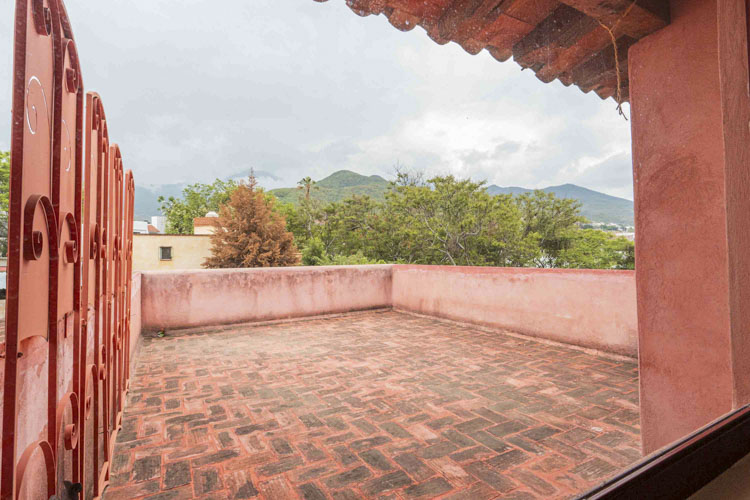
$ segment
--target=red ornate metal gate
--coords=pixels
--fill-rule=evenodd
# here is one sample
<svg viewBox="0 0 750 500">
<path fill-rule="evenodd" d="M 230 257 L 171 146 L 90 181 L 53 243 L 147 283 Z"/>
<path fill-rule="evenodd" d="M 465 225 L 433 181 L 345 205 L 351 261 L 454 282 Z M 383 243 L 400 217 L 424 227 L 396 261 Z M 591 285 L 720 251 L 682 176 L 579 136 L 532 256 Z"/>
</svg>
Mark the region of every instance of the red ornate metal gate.
<svg viewBox="0 0 750 500">
<path fill-rule="evenodd" d="M 62 0 L 16 0 L 6 321 L 2 422 L 1 498 L 58 498 L 99 497 L 107 483 L 113 443 L 120 424 L 129 375 L 131 258 L 134 185 L 131 172 L 124 173 L 120 149 L 110 143 L 101 97 L 93 93 L 84 94 L 78 57 L 69 19 Z M 40 362 L 23 357 L 46 343 L 46 354 Z M 30 387 L 25 373 L 35 366 L 45 372 Z"/>
</svg>

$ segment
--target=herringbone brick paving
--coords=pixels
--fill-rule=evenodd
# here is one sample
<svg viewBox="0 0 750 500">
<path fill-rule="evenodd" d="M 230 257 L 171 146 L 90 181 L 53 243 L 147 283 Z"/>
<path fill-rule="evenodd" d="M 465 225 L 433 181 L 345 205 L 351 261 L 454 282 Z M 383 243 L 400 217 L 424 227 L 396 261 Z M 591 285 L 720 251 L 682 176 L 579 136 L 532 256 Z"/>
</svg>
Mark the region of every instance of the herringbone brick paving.
<svg viewBox="0 0 750 500">
<path fill-rule="evenodd" d="M 518 499 L 571 497 L 640 458 L 636 364 L 461 325 L 389 311 L 267 325 L 211 328 L 169 332 L 165 338 L 145 334 L 116 446 L 106 500 L 146 497 L 164 499 L 199 498 L 333 499 L 382 498 Z"/>
</svg>

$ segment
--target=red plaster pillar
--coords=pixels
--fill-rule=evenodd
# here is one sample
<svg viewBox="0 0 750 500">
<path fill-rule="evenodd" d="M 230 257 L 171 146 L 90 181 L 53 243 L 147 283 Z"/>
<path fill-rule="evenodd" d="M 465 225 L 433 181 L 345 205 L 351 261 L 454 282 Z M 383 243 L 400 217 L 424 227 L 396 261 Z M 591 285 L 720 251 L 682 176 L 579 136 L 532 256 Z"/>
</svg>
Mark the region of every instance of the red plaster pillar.
<svg viewBox="0 0 750 500">
<path fill-rule="evenodd" d="M 642 437 L 645 453 L 667 444 L 740 405 L 750 402 L 750 97 L 748 93 L 748 58 L 746 0 L 671 0 L 672 24 L 631 47 L 629 59 L 636 221 L 636 274 L 637 278 Z"/>
</svg>

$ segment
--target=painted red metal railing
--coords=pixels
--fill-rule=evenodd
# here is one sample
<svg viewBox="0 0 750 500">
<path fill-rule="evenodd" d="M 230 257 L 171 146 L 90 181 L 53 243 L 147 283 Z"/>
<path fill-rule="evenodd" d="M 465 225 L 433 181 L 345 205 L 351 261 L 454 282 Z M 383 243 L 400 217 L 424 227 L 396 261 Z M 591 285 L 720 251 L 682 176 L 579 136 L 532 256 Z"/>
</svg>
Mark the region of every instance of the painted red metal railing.
<svg viewBox="0 0 750 500">
<path fill-rule="evenodd" d="M 107 484 L 115 436 L 120 425 L 129 372 L 131 267 L 134 183 L 131 172 L 124 173 L 119 146 L 111 144 L 101 98 L 93 93 L 84 94 L 79 60 L 70 23 L 62 0 L 16 0 L 6 321 L 2 422 L 1 498 L 96 498 Z M 25 349 L 45 340 L 47 355 L 38 368 L 46 371 L 46 383 L 33 386 L 24 383 Z"/>
</svg>

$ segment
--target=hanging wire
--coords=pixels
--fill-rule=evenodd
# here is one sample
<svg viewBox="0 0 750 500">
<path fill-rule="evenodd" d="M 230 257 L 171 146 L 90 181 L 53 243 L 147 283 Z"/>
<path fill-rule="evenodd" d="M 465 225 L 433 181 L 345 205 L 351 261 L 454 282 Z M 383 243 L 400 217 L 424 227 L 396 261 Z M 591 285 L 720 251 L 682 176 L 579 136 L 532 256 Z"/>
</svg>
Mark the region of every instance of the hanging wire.
<svg viewBox="0 0 750 500">
<path fill-rule="evenodd" d="M 618 113 L 627 121 L 628 119 L 622 108 L 623 101 L 622 96 L 622 85 L 619 58 L 619 52 L 614 31 L 622 20 L 626 18 L 639 0 L 634 0 L 630 6 L 625 11 L 621 17 L 615 22 L 611 28 L 606 25 L 602 22 L 598 21 L 601 26 L 607 31 L 611 39 L 614 52 L 615 66 L 617 82 L 616 97 Z"/>
</svg>

